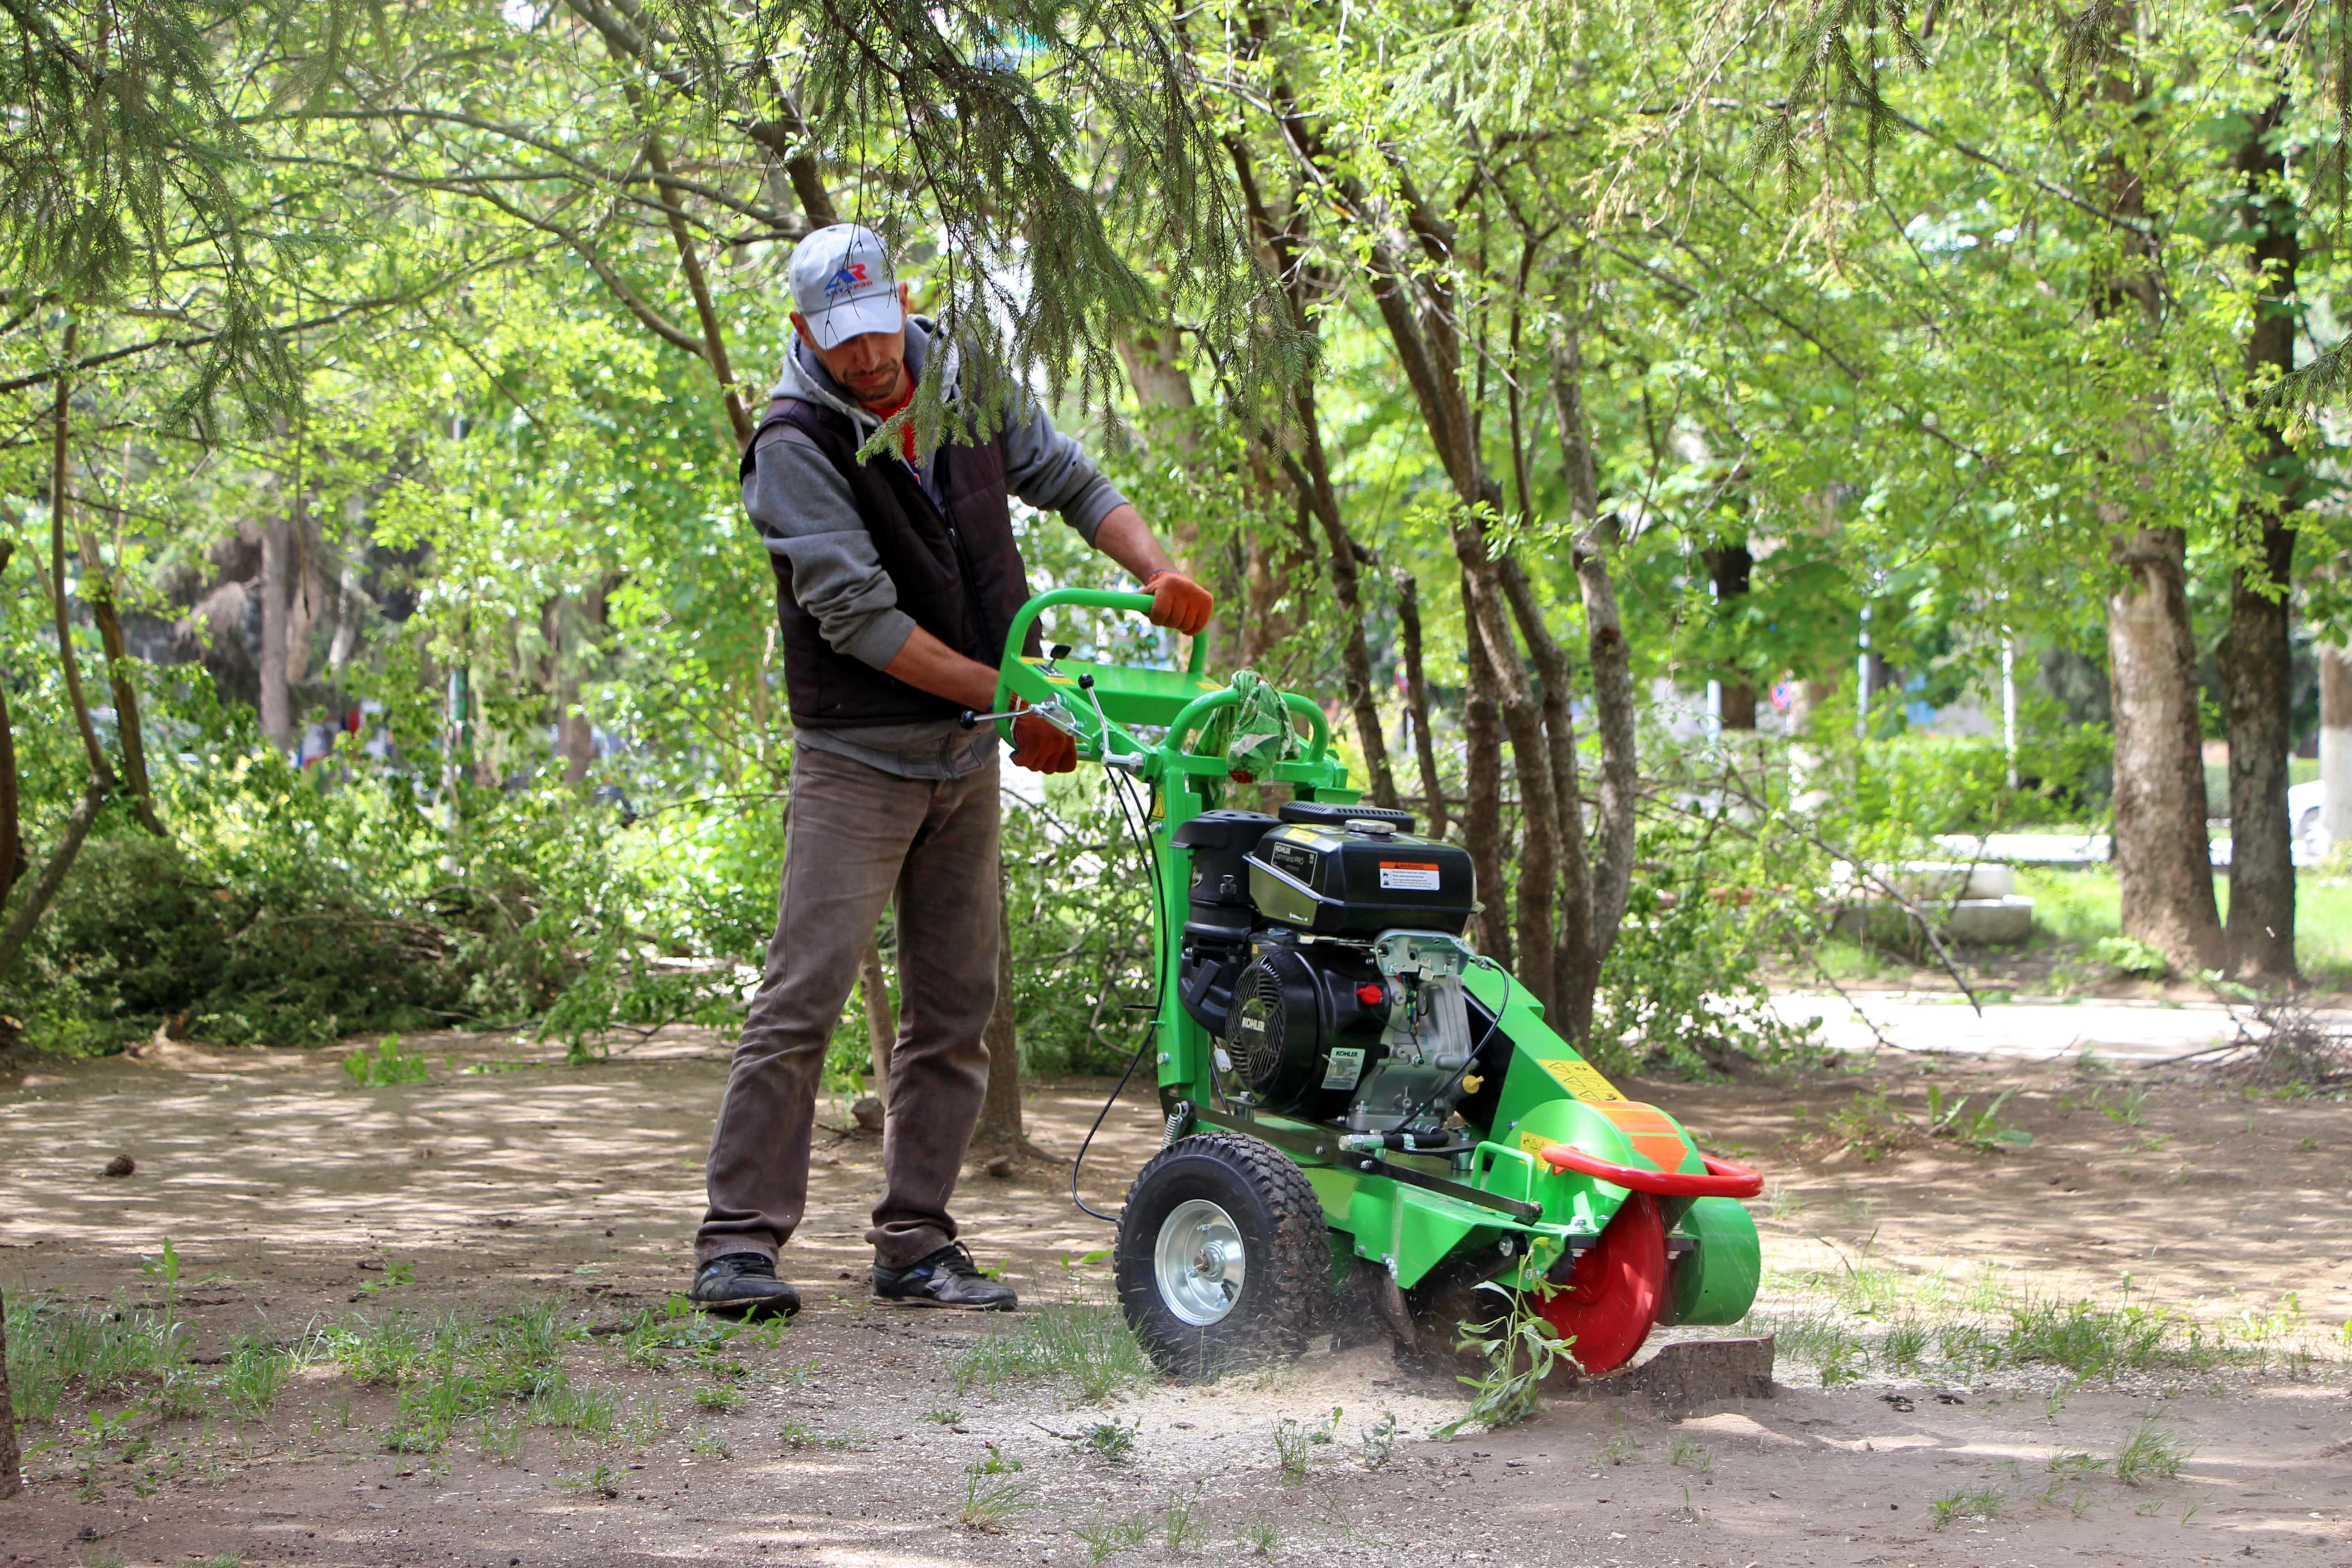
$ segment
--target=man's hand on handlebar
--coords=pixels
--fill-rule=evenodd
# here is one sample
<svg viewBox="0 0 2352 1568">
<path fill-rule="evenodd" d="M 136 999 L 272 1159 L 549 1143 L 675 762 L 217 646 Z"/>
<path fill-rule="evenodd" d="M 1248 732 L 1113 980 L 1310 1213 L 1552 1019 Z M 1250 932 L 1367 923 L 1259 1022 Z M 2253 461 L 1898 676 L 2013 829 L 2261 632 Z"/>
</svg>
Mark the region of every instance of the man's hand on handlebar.
<svg viewBox="0 0 2352 1568">
<path fill-rule="evenodd" d="M 1076 741 L 1071 734 L 1036 713 L 1025 711 L 1013 721 L 1012 733 L 1013 748 L 1011 759 L 1014 764 L 1045 774 L 1070 773 L 1076 770 L 1077 759 Z"/>
<path fill-rule="evenodd" d="M 1213 596 L 1203 586 L 1171 568 L 1160 568 L 1150 573 L 1141 586 L 1153 596 L 1153 605 L 1148 616 L 1152 623 L 1188 636 L 1199 636 L 1211 619 L 1214 605 Z"/>
</svg>

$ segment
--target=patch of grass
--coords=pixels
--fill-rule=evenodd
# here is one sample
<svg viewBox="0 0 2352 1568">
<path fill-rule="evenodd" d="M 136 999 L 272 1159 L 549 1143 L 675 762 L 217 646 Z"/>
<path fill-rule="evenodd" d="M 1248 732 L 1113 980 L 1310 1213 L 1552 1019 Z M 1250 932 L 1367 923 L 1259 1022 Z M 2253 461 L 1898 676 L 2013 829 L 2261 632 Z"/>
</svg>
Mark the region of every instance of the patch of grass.
<svg viewBox="0 0 2352 1568">
<path fill-rule="evenodd" d="M 1620 1466 L 1635 1458 L 1638 1453 L 1638 1446 L 1629 1434 L 1616 1431 L 1603 1439 L 1596 1447 L 1592 1462 L 1596 1469 Z"/>
<path fill-rule="evenodd" d="M 1132 1453 L 1139 1426 L 1139 1421 L 1124 1421 L 1115 1418 L 1108 1421 L 1094 1423 L 1083 1430 L 1077 1440 L 1077 1444 L 1098 1458 L 1112 1463 L 1122 1462 Z"/>
<path fill-rule="evenodd" d="M 1899 1148 L 1910 1122 L 1892 1108 L 1884 1092 L 1856 1093 L 1846 1105 L 1831 1113 L 1827 1119 L 1827 1139 L 1866 1163 L 1877 1162 Z"/>
<path fill-rule="evenodd" d="M 967 1471 L 967 1492 L 958 1514 L 958 1522 L 964 1529 L 981 1532 L 1002 1532 L 1016 1510 L 1030 1505 L 1025 1483 L 1002 1479 L 976 1465 Z"/>
<path fill-rule="evenodd" d="M 561 1363 L 564 1352 L 583 1331 L 563 1324 L 562 1302 L 551 1300 L 484 1318 L 451 1311 L 430 1317 L 402 1311 L 376 1320 L 362 1318 L 322 1331 L 318 1343 L 352 1382 L 395 1388 L 397 1415 L 384 1440 L 389 1451 L 417 1454 L 439 1453 L 459 1422 L 516 1403 L 530 1423 L 602 1436 L 612 1430 L 614 1411 L 610 1397 L 573 1387 Z"/>
<path fill-rule="evenodd" d="M 2001 1348 L 2006 1359 L 2021 1364 L 2039 1363 L 2058 1366 L 2080 1379 L 2111 1379 L 2119 1373 L 2170 1367 L 2204 1371 L 2218 1362 L 2218 1352 L 2203 1327 L 2168 1310 L 2126 1306 L 2112 1309 L 2086 1300 L 2068 1303 L 2026 1300 L 2009 1306 L 2010 1326 Z"/>
<path fill-rule="evenodd" d="M 184 1364 L 187 1352 L 185 1334 L 173 1311 L 142 1310 L 121 1304 L 112 1309 L 68 1308 L 38 1297 L 12 1301 L 7 1328 L 7 1365 L 14 1413 L 25 1421 L 50 1421 L 68 1389 L 78 1387 L 83 1397 L 91 1398 L 126 1392 L 144 1382 L 162 1379 Z"/>
<path fill-rule="evenodd" d="M 616 1409 L 612 1396 L 603 1391 L 581 1388 L 567 1382 L 533 1398 L 530 1405 L 532 1418 L 538 1426 L 570 1430 L 590 1437 L 608 1436 L 615 1427 Z"/>
<path fill-rule="evenodd" d="M 855 1448 L 856 1437 L 846 1436 L 821 1434 L 796 1421 L 788 1421 L 779 1427 L 779 1436 L 786 1447 L 793 1450 L 816 1449 L 841 1451 Z"/>
<path fill-rule="evenodd" d="M 2153 1416 L 2140 1423 L 2111 1461 L 2117 1479 L 2129 1487 L 2153 1479 L 2174 1479 L 2184 1463 L 2194 1452 L 2174 1435 L 2160 1428 Z"/>
<path fill-rule="evenodd" d="M 1930 1506 L 1930 1528 L 1940 1530 L 1959 1520 L 1988 1521 L 1997 1519 L 2007 1500 L 2007 1494 L 2000 1488 L 1988 1487 L 1958 1489 L 1935 1500 Z"/>
<path fill-rule="evenodd" d="M 422 1055 L 404 1051 L 399 1035 L 386 1035 L 373 1049 L 363 1045 L 345 1058 L 341 1067 L 358 1087 L 377 1088 L 425 1080 L 429 1075 L 428 1064 Z"/>
<path fill-rule="evenodd" d="M 722 1460 L 732 1458 L 732 1449 L 724 1437 L 715 1433 L 706 1432 L 696 1436 L 689 1443 L 689 1449 L 698 1456 Z"/>
<path fill-rule="evenodd" d="M 2108 1461 L 2105 1458 L 2086 1452 L 2063 1452 L 2054 1455 L 2047 1461 L 2046 1468 L 2049 1472 L 2063 1480 L 2078 1480 L 2105 1468 Z"/>
<path fill-rule="evenodd" d="M 1392 1459 L 1400 1425 L 1391 1412 L 1382 1409 L 1378 1421 L 1367 1424 L 1361 1430 L 1358 1443 L 1359 1458 L 1366 1469 L 1375 1471 L 1381 1469 Z"/>
<path fill-rule="evenodd" d="M 569 1489 L 610 1500 L 619 1496 L 624 1473 L 614 1470 L 609 1462 L 600 1461 L 593 1468 L 580 1475 L 560 1479 L 560 1483 Z"/>
<path fill-rule="evenodd" d="M 921 1419 L 944 1426 L 952 1426 L 961 1424 L 963 1417 L 961 1411 L 944 1407 L 936 1407 L 924 1415 Z"/>
<path fill-rule="evenodd" d="M 1260 1557 L 1271 1557 L 1278 1543 L 1278 1530 L 1271 1517 L 1261 1514 L 1243 1523 L 1237 1530 L 1236 1540 L 1250 1554 Z"/>
<path fill-rule="evenodd" d="M 1076 1526 L 1074 1531 L 1087 1546 L 1087 1564 L 1098 1563 L 1118 1552 L 1139 1549 L 1153 1535 L 1160 1521 L 1148 1515 L 1119 1521 L 1095 1521 Z"/>
<path fill-rule="evenodd" d="M 1915 1321 L 1906 1320 L 1890 1326 L 1882 1343 L 1881 1353 L 1890 1370 L 1906 1373 L 1915 1372 L 1921 1366 L 1928 1348 L 1929 1331 L 1926 1326 Z"/>
<path fill-rule="evenodd" d="M 1336 1407 L 1323 1422 L 1310 1424 L 1286 1417 L 1278 1418 L 1272 1429 L 1279 1471 L 1285 1482 L 1294 1484 L 1306 1479 L 1314 1447 L 1331 1444 L 1342 1411 Z"/>
<path fill-rule="evenodd" d="M 1822 1387 L 1836 1387 L 1856 1382 L 1868 1363 L 1867 1351 L 1859 1337 L 1834 1318 L 1822 1312 L 1776 1320 L 1771 1326 L 1780 1345 L 1797 1357 L 1816 1365 Z"/>
<path fill-rule="evenodd" d="M 484 1414 L 477 1426 L 477 1448 L 481 1457 L 498 1465 L 519 1466 L 527 1453 L 530 1421 L 520 1410 Z"/>
<path fill-rule="evenodd" d="M 699 1385 L 693 1390 L 692 1398 L 698 1407 L 706 1411 L 724 1413 L 740 1409 L 745 1402 L 745 1396 L 739 1389 L 725 1385 Z"/>
<path fill-rule="evenodd" d="M 363 1296 L 372 1296 L 414 1284 L 415 1278 L 415 1268 L 414 1263 L 396 1261 L 386 1258 L 382 1265 L 384 1279 L 364 1282 L 361 1285 L 359 1293 Z"/>
<path fill-rule="evenodd" d="M 1948 1101 L 1940 1086 L 1929 1084 L 1926 1091 L 1928 1103 L 1927 1127 L 1930 1136 L 1953 1142 L 1979 1152 L 1995 1152 L 2003 1148 L 2028 1146 L 2033 1142 L 2032 1133 L 2003 1121 L 1999 1113 L 2016 1090 L 2002 1090 L 1982 1110 L 1969 1111 L 1971 1097 L 1964 1094 Z"/>
<path fill-rule="evenodd" d="M 1057 1303 L 1023 1315 L 1015 1329 L 988 1338 L 957 1354 L 948 1370 L 958 1394 L 1014 1383 L 1041 1382 L 1059 1384 L 1080 1401 L 1097 1402 L 1150 1379 L 1157 1371 L 1115 1307 Z"/>
<path fill-rule="evenodd" d="M 683 1295 L 672 1295 L 662 1308 L 643 1310 L 616 1338 L 627 1363 L 649 1371 L 664 1370 L 672 1355 L 680 1355 L 704 1370 L 732 1377 L 744 1374 L 740 1364 L 728 1361 L 720 1352 L 740 1339 L 778 1347 L 788 1331 L 787 1320 L 774 1319 L 742 1323 L 698 1313 Z"/>
<path fill-rule="evenodd" d="M 1164 1547 L 1172 1552 L 1204 1538 L 1210 1524 L 1210 1513 L 1205 1502 L 1200 1496 L 1196 1486 L 1196 1492 L 1190 1500 L 1179 1495 L 1171 1495 L 1165 1508 L 1160 1531 Z"/>
<path fill-rule="evenodd" d="M 1669 1456 L 1670 1463 L 1678 1468 L 1686 1468 L 1704 1474 L 1711 1469 L 1712 1460 L 1711 1451 L 1696 1440 L 1687 1436 L 1678 1436 L 1674 1443 Z"/>
<path fill-rule="evenodd" d="M 221 1393 L 238 1415 L 266 1423 L 269 1418 L 285 1386 L 295 1373 L 299 1361 L 294 1352 L 258 1335 L 240 1336 L 231 1346 L 217 1383 Z"/>
</svg>

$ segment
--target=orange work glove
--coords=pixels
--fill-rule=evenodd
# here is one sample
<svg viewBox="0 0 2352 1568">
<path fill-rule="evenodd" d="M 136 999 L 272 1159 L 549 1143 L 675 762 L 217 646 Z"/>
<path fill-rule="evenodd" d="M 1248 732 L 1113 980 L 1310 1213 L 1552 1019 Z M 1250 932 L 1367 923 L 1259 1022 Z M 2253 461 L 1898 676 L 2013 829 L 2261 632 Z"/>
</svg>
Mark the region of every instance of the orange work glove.
<svg viewBox="0 0 2352 1568">
<path fill-rule="evenodd" d="M 1076 738 L 1046 720 L 1032 712 L 1024 712 L 1013 721 L 1012 761 L 1019 766 L 1045 774 L 1075 772 L 1077 761 Z"/>
<path fill-rule="evenodd" d="M 1214 599 L 1207 590 L 1190 578 L 1171 569 L 1162 568 L 1150 574 L 1141 586 L 1153 596 L 1154 603 L 1149 617 L 1153 624 L 1169 627 L 1185 635 L 1197 637 L 1205 627 L 1213 615 Z"/>
</svg>

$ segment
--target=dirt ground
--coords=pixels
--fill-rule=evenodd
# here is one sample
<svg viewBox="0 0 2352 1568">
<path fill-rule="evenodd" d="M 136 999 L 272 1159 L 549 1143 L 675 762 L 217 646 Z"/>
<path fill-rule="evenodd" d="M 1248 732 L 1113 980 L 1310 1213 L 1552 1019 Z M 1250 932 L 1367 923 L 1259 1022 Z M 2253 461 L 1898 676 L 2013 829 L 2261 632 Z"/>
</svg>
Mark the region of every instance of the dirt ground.
<svg viewBox="0 0 2352 1568">
<path fill-rule="evenodd" d="M 174 1245 L 200 1363 L 256 1330 L 289 1342 L 323 1325 L 560 1300 L 565 1321 L 598 1330 L 565 1352 L 572 1378 L 608 1392 L 631 1418 L 601 1441 L 546 1429 L 497 1457 L 460 1436 L 429 1457 L 386 1451 L 394 1397 L 317 1362 L 300 1370 L 267 1421 L 159 1416 L 132 1398 L 65 1399 L 54 1421 L 26 1424 L 27 1490 L 0 1507 L 0 1563 L 176 1564 L 222 1558 L 250 1564 L 1040 1563 L 1238 1560 L 1662 1565 L 2352 1563 L 2352 1116 L 2333 1100 L 2247 1096 L 2176 1071 L 1906 1058 L 1776 1082 L 1639 1085 L 1718 1151 L 1764 1166 L 1767 1290 L 1753 1324 L 1781 1331 L 1780 1393 L 1675 1420 L 1638 1397 L 1557 1402 L 1526 1425 L 1439 1443 L 1428 1432 L 1463 1406 L 1460 1388 L 1373 1343 L 1209 1387 L 1149 1381 L 1090 1406 L 1050 1384 L 952 1384 L 956 1358 L 1028 1321 L 873 1308 L 864 1298 L 864 1210 L 876 1193 L 878 1139 L 848 1131 L 821 1138 L 812 1215 L 786 1258 L 809 1308 L 775 1342 L 734 1342 L 745 1398 L 734 1410 L 698 1408 L 691 1372 L 627 1365 L 611 1331 L 684 1286 L 724 1042 L 674 1030 L 586 1068 L 503 1037 L 427 1038 L 428 1082 L 362 1089 L 327 1055 L 166 1047 L 160 1059 L 33 1066 L 0 1079 L 0 1280 L 15 1320 L 35 1300 L 155 1308 L 162 1295 L 140 1259 Z M 2071 1382 L 2045 1365 L 1979 1368 L 1890 1353 L 1886 1331 L 2074 1299 L 2191 1315 L 2232 1352 L 2213 1363 Z M 1069 1205 L 1066 1165 L 1034 1162 L 1005 1180 L 968 1173 L 958 1209 L 982 1262 L 1003 1262 L 1030 1304 L 1103 1300 L 1108 1229 Z M 1919 1131 L 1927 1083 L 1979 1097 L 2014 1088 L 2000 1117 L 2034 1142 L 1979 1153 Z M 1086 1167 L 1088 1197 L 1108 1209 L 1160 1134 L 1139 1094 L 1114 1110 Z M 1028 1102 L 1031 1135 L 1053 1152 L 1074 1150 L 1107 1085 L 1048 1086 Z M 2160 1432 L 2179 1468 L 2118 1480 L 2113 1459 L 2141 1432 Z M 1020 1488 L 987 1529 L 961 1519 L 974 1489 Z M 1072 1440 L 1100 1423 L 1132 1430 L 1132 1452 L 1108 1458 Z M 1285 1473 L 1276 1438 L 1282 1421 L 1304 1461 Z M 1824 1347 L 1824 1324 L 1852 1331 L 1853 1357 Z M 129 1177 L 100 1174 L 118 1152 L 136 1159 Z M 1393 1417 L 1392 1456 L 1366 1431 Z M 1192 1538 L 1167 1546 L 1171 1514 Z"/>
</svg>

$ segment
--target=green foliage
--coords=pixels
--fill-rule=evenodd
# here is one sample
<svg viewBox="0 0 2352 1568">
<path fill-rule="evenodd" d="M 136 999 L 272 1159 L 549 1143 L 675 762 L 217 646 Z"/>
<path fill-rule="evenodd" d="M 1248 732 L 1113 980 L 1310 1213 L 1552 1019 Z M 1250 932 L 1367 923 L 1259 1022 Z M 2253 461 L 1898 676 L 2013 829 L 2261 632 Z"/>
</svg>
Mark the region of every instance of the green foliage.
<svg viewBox="0 0 2352 1568">
<path fill-rule="evenodd" d="M 1096 1402 L 1151 1378 L 1156 1371 L 1116 1307 L 1056 1304 L 1024 1313 L 1011 1331 L 997 1332 L 960 1352 L 950 1362 L 949 1373 L 958 1394 L 1014 1383 L 1041 1382 L 1057 1384 L 1080 1401 Z"/>
<path fill-rule="evenodd" d="M 2195 1451 L 2175 1435 L 2159 1427 L 2152 1415 L 2139 1423 L 2112 1460 L 2116 1476 L 2126 1485 L 2137 1486 L 2149 1479 L 2176 1479 L 2182 1465 Z"/>
<path fill-rule="evenodd" d="M 1325 1420 L 1315 1423 L 1303 1422 L 1288 1417 L 1278 1417 L 1272 1431 L 1280 1476 L 1286 1483 L 1295 1483 L 1306 1479 L 1314 1447 L 1332 1443 L 1341 1411 L 1335 1408 Z"/>
<path fill-rule="evenodd" d="M 1997 1519 L 2007 1500 L 2007 1493 L 1995 1486 L 1958 1489 L 1933 1500 L 1930 1505 L 1930 1528 L 1941 1530 L 1958 1520 L 1990 1521 Z"/>
<path fill-rule="evenodd" d="M 2094 962 L 2108 965 L 2131 977 L 2162 980 L 2170 973 L 2170 964 L 2162 952 L 2147 942 L 2133 937 L 2116 935 L 2102 938 L 2092 944 L 2088 955 Z"/>
<path fill-rule="evenodd" d="M 422 1055 L 404 1052 L 399 1036 L 394 1035 L 383 1037 L 372 1050 L 363 1044 L 345 1057 L 342 1068 L 359 1087 L 370 1088 L 425 1081 L 429 1075 L 429 1068 Z"/>
<path fill-rule="evenodd" d="M 1482 1324 L 1464 1324 L 1456 1352 L 1475 1352 L 1487 1362 L 1487 1370 L 1476 1377 L 1460 1373 L 1456 1380 L 1473 1391 L 1468 1408 L 1433 1429 L 1432 1436 L 1446 1442 L 1473 1424 L 1491 1432 L 1528 1420 L 1541 1410 L 1539 1389 L 1559 1356 L 1573 1355 L 1573 1342 L 1556 1335 L 1525 1292 L 1513 1292 L 1505 1314 Z"/>
<path fill-rule="evenodd" d="M 2002 1090 L 1981 1110 L 1969 1112 L 1970 1096 L 1953 1097 L 1948 1101 L 1941 1086 L 1931 1084 L 1927 1087 L 1927 1110 L 1925 1125 L 1929 1136 L 1952 1141 L 1980 1152 L 1991 1152 L 2005 1147 L 2022 1147 L 2032 1144 L 2032 1133 L 2000 1121 L 1999 1111 L 2016 1090 Z"/>
</svg>

